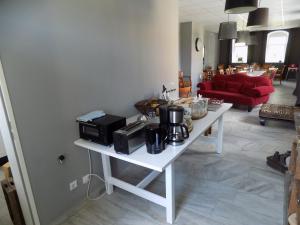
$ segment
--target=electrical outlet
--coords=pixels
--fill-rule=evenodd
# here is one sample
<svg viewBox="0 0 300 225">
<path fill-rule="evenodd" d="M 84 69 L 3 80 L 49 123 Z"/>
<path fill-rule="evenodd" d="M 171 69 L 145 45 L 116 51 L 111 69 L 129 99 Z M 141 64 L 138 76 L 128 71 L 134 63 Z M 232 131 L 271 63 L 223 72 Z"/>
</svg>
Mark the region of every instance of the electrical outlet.
<svg viewBox="0 0 300 225">
<path fill-rule="evenodd" d="M 87 184 L 88 183 L 90 179 L 90 175 L 88 174 L 82 177 L 82 182 L 83 184 Z"/>
<path fill-rule="evenodd" d="M 78 187 L 77 180 L 75 180 L 69 184 L 70 188 L 70 191 L 72 191 Z"/>
</svg>

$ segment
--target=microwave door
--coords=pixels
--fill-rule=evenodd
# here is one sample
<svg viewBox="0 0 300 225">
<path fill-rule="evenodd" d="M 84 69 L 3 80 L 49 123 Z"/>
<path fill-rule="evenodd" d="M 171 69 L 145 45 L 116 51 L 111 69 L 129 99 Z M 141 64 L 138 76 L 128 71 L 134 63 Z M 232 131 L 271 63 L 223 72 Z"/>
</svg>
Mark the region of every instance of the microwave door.
<svg viewBox="0 0 300 225">
<path fill-rule="evenodd" d="M 87 135 L 95 137 L 99 137 L 99 132 L 97 128 L 87 126 L 83 126 L 83 133 Z"/>
</svg>

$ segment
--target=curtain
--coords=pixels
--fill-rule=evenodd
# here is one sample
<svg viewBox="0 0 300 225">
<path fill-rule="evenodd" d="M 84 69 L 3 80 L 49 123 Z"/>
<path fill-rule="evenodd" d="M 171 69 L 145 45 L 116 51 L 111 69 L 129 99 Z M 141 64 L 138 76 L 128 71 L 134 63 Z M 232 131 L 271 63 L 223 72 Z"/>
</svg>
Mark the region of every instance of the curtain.
<svg viewBox="0 0 300 225">
<path fill-rule="evenodd" d="M 248 63 L 254 63 L 265 64 L 265 53 L 266 49 L 267 37 L 268 33 L 273 31 L 261 31 L 251 32 L 251 34 L 256 36 L 257 40 L 257 45 L 253 45 L 248 47 Z M 285 29 L 289 32 L 289 39 L 287 47 L 286 57 L 285 60 L 285 64 L 289 65 L 290 64 L 299 64 L 300 58 L 300 28 Z M 223 64 L 226 66 L 231 63 L 231 40 L 221 40 L 220 43 L 219 64 Z"/>
<path fill-rule="evenodd" d="M 231 52 L 232 44 L 232 40 L 222 40 L 220 41 L 219 56 L 219 64 L 224 64 L 225 68 L 231 63 Z"/>
</svg>

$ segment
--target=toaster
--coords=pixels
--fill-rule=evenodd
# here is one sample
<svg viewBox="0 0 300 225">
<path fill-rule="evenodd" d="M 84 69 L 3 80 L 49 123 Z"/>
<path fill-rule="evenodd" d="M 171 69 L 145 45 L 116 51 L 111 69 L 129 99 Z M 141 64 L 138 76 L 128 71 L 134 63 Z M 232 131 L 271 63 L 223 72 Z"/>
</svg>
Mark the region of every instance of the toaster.
<svg viewBox="0 0 300 225">
<path fill-rule="evenodd" d="M 118 130 L 113 133 L 114 148 L 117 153 L 120 153 L 129 155 L 140 147 L 145 144 L 145 133 L 144 128 L 146 124 L 145 122 L 140 121 L 136 121 L 136 122 L 129 124 L 125 127 L 122 128 Z"/>
</svg>

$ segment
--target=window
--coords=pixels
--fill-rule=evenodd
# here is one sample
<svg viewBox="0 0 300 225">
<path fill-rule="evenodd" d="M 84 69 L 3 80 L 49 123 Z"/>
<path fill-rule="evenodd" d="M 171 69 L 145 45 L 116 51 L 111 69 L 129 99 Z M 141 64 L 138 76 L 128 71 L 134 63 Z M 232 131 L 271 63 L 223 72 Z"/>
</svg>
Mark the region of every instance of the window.
<svg viewBox="0 0 300 225">
<path fill-rule="evenodd" d="M 265 62 L 268 63 L 273 63 L 284 62 L 285 58 L 287 45 L 288 41 L 289 33 L 285 31 L 273 31 L 275 32 L 270 32 L 267 37 L 267 42 L 266 51 Z"/>
<path fill-rule="evenodd" d="M 244 43 L 235 43 L 235 41 L 233 38 L 232 43 L 232 63 L 247 63 L 248 57 L 248 46 Z"/>
</svg>

